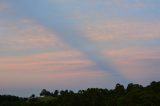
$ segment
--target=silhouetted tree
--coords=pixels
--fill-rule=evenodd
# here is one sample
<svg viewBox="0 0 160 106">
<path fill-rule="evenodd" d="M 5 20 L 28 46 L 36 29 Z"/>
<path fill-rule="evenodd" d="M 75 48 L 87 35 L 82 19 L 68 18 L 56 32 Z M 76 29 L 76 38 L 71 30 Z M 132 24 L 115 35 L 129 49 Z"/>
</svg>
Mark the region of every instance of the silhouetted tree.
<svg viewBox="0 0 160 106">
<path fill-rule="evenodd" d="M 142 85 L 130 83 L 131 84 L 128 84 L 127 88 L 127 92 L 136 91 L 134 90 L 139 90 L 143 89 L 143 86 Z"/>
<path fill-rule="evenodd" d="M 58 89 L 57 91 L 56 89 L 53 94 L 54 97 L 57 97 L 59 93 Z"/>
<path fill-rule="evenodd" d="M 28 98 L 33 99 L 35 98 L 35 94 L 33 94 Z"/>
<path fill-rule="evenodd" d="M 124 86 L 118 83 L 117 85 L 116 83 L 115 92 L 116 94 L 121 95 L 125 94 L 125 90 Z"/>
<path fill-rule="evenodd" d="M 45 89 L 43 89 L 40 94 L 40 96 L 51 96 L 51 93 Z"/>
<path fill-rule="evenodd" d="M 44 89 L 41 91 L 40 95 L 44 97 L 35 97 L 34 93 L 33 95 L 32 95 L 28 98 L 22 98 L 14 96 L 6 95 L 0 95 L 0 106 L 160 106 L 160 82 L 156 82 L 154 81 L 149 85 L 145 87 L 142 86 L 142 85 L 130 83 L 125 90 L 124 85 L 118 84 L 114 87 L 116 88 L 111 90 L 105 89 L 93 88 L 89 88 L 86 90 L 79 90 L 78 93 L 74 93 L 73 91 L 67 90 L 62 90 L 61 89 L 60 94 L 58 90 L 55 90 L 54 93 L 50 93 L 50 92 Z"/>
</svg>

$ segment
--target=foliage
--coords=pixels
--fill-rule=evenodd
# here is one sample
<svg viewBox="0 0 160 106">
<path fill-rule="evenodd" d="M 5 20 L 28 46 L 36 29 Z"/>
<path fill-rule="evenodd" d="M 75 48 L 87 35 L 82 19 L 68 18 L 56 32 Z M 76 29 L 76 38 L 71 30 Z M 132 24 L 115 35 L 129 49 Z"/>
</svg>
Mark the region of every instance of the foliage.
<svg viewBox="0 0 160 106">
<path fill-rule="evenodd" d="M 72 92 L 74 91 L 64 90 L 60 90 L 62 91 L 55 90 L 53 93 L 43 89 L 40 94 L 40 97 L 35 97 L 35 95 L 33 94 L 28 98 L 23 98 L 14 96 L 6 95 L 1 95 L 0 98 L 0 106 L 160 106 L 160 82 L 155 82 L 154 80 L 151 84 L 145 87 L 142 86 L 142 85 L 130 83 L 125 90 L 124 85 L 118 84 L 114 87 L 116 88 L 111 90 L 106 89 L 94 88 L 90 88 L 86 90 L 80 90 L 76 93 Z"/>
</svg>

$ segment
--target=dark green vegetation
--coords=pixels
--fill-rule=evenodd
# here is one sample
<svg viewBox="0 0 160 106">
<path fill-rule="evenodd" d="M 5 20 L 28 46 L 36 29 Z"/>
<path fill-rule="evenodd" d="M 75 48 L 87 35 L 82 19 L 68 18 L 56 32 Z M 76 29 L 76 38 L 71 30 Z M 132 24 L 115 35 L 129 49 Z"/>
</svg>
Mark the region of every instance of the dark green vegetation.
<svg viewBox="0 0 160 106">
<path fill-rule="evenodd" d="M 113 90 L 103 89 L 96 88 L 92 88 L 85 90 L 81 90 L 77 92 L 79 93 L 75 93 L 72 91 L 67 91 L 69 90 L 61 91 L 55 90 L 53 93 L 43 89 L 40 94 L 40 97 L 35 97 L 34 93 L 33 95 L 32 95 L 28 98 L 22 98 L 14 96 L 5 95 L 1 95 L 0 98 L 0 106 L 160 106 L 160 81 L 158 82 L 153 82 L 149 85 L 145 87 L 141 86 L 143 85 L 135 84 L 131 84 L 133 83 L 128 84 L 127 88 L 125 89 L 123 85 L 119 84 L 117 84 Z"/>
</svg>

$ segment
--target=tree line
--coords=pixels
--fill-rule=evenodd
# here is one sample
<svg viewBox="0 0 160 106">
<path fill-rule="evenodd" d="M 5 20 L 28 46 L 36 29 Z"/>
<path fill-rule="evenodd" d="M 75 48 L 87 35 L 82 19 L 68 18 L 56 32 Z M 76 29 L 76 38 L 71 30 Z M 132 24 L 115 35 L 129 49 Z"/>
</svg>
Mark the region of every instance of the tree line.
<svg viewBox="0 0 160 106">
<path fill-rule="evenodd" d="M 33 94 L 28 98 L 24 98 L 15 96 L 7 95 L 0 95 L 0 106 L 160 106 L 160 80 L 159 82 L 153 81 L 148 86 L 144 87 L 142 85 L 130 83 L 131 84 L 128 84 L 127 88 L 120 84 L 116 84 L 115 88 L 110 90 L 106 89 L 96 88 L 89 88 L 86 90 L 79 90 L 79 91 L 75 93 L 74 91 L 70 90 L 56 90 L 53 92 L 48 91 L 45 89 L 42 90 L 39 95 L 41 95 L 37 97 Z"/>
</svg>

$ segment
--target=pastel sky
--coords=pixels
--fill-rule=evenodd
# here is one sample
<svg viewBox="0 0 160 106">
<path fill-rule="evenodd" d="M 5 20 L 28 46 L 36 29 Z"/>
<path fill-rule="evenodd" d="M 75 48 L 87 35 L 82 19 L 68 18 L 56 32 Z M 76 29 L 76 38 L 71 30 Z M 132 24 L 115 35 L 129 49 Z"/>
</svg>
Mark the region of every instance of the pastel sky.
<svg viewBox="0 0 160 106">
<path fill-rule="evenodd" d="M 90 87 L 109 88 L 114 88 L 116 83 L 120 83 L 126 85 L 131 82 L 145 85 L 154 80 L 156 81 L 160 80 L 160 0 L 0 0 L 0 94 L 11 94 L 21 96 L 29 96 L 33 93 L 37 94 L 44 88 L 51 91 L 58 89 L 70 89 L 74 90 L 85 89 Z"/>
</svg>

